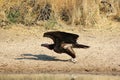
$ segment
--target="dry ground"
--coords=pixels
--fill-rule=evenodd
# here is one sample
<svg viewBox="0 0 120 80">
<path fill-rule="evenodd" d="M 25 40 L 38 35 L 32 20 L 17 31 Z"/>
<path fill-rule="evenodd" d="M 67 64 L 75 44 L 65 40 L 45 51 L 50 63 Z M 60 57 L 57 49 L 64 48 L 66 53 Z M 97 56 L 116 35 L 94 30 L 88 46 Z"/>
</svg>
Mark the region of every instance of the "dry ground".
<svg viewBox="0 0 120 80">
<path fill-rule="evenodd" d="M 72 32 L 76 33 L 80 36 L 78 40 L 78 43 L 89 45 L 91 47 L 88 49 L 74 49 L 76 53 L 78 62 L 74 64 L 74 63 L 67 61 L 71 58 L 69 56 L 63 53 L 64 54 L 57 54 L 54 52 L 46 48 L 39 46 L 43 43 L 52 43 L 52 40 L 48 38 L 43 38 L 42 36 L 45 31 L 45 30 L 39 27 L 30 28 L 24 27 L 20 26 L 22 25 L 17 25 L 17 27 L 12 27 L 9 29 L 0 29 L 0 73 L 43 73 L 41 72 L 48 73 L 50 72 L 55 73 L 53 72 L 58 73 L 64 72 L 71 73 L 93 72 L 112 73 L 119 73 L 120 71 L 120 28 L 119 23 L 117 23 L 113 26 L 111 26 L 101 29 L 103 28 L 95 28 L 83 29 L 79 31 L 76 30 L 76 31 L 69 30 L 68 32 Z"/>
</svg>

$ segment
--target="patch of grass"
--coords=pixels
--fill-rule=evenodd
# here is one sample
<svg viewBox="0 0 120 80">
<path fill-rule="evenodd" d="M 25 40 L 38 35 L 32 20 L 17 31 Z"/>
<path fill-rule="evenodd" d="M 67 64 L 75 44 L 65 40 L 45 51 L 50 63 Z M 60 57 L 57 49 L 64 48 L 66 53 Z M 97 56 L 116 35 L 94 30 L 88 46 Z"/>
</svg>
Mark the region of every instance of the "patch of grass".
<svg viewBox="0 0 120 80">
<path fill-rule="evenodd" d="M 16 9 L 11 7 L 7 14 L 7 18 L 10 22 L 14 23 L 18 22 L 20 14 L 20 13 L 19 9 Z"/>
<path fill-rule="evenodd" d="M 52 16 L 50 16 L 50 19 L 46 21 L 45 26 L 46 29 L 53 29 L 54 27 L 57 23 L 57 21 L 54 15 L 52 13 Z"/>
</svg>

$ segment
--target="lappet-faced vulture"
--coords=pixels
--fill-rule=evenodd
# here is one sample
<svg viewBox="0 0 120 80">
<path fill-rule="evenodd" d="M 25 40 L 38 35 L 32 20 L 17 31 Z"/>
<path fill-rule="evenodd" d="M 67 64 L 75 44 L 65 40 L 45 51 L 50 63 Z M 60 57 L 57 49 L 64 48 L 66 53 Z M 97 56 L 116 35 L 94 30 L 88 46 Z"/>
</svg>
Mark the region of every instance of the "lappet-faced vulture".
<svg viewBox="0 0 120 80">
<path fill-rule="evenodd" d="M 50 31 L 52 32 L 48 32 L 44 33 L 43 37 L 47 37 L 52 39 L 54 43 L 52 44 L 42 44 L 41 46 L 47 47 L 48 49 L 53 50 L 57 53 L 65 53 L 72 57 L 71 61 L 74 62 L 78 61 L 76 60 L 76 56 L 74 51 L 73 48 L 89 48 L 89 46 L 80 44 L 77 43 L 77 38 L 78 40 L 79 35 L 71 33 L 64 32 L 60 31 Z"/>
</svg>

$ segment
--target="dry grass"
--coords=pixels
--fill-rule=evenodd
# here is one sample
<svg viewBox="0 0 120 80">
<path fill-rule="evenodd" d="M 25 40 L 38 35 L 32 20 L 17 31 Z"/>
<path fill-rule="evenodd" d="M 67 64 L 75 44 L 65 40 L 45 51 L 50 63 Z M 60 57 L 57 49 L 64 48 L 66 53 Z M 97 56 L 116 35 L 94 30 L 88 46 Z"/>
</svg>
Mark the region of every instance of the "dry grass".
<svg viewBox="0 0 120 80">
<path fill-rule="evenodd" d="M 5 20 L 16 23 L 21 23 L 27 25 L 29 25 L 36 24 L 38 20 L 39 22 L 38 17 L 39 17 L 41 13 L 40 14 L 41 9 L 42 9 L 47 5 L 45 4 L 49 4 L 53 7 L 51 8 L 52 12 L 50 13 L 48 13 L 50 17 L 50 21 L 52 16 L 52 19 L 54 16 L 54 19 L 51 20 L 54 20 L 58 25 L 58 23 L 62 24 L 73 25 L 93 26 L 102 26 L 102 24 L 108 23 L 111 19 L 115 21 L 120 21 L 120 1 L 118 0 L 26 0 L 0 0 L 0 20 L 0 26 L 4 26 L 2 22 L 2 19 L 5 21 Z M 16 11 L 20 14 L 11 13 L 15 16 L 18 16 L 16 17 L 9 17 L 8 15 L 10 14 L 11 8 L 15 11 L 11 11 L 13 12 Z M 2 16 L 4 16 L 4 18 L 2 18 L 1 17 Z M 3 19 L 6 18 L 7 16 L 7 19 Z M 5 15 L 2 14 L 4 13 Z M 101 2 L 102 1 L 104 2 Z"/>
</svg>

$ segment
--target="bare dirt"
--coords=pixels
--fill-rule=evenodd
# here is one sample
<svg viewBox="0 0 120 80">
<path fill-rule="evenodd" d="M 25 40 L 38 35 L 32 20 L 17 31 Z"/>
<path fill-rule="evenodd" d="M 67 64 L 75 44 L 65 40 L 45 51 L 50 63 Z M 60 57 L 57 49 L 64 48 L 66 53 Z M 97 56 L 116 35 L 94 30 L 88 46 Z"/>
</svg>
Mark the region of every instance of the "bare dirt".
<svg viewBox="0 0 120 80">
<path fill-rule="evenodd" d="M 63 53 L 64 54 L 58 54 L 53 51 L 46 49 L 48 48 L 41 47 L 41 44 L 44 43 L 52 43 L 52 40 L 48 38 L 43 38 L 42 36 L 44 32 L 46 32 L 47 31 L 39 27 L 32 27 L 30 28 L 26 27 L 22 27 L 18 25 L 17 27 L 12 27 L 9 29 L 0 29 L 0 73 L 80 73 L 84 72 L 99 73 L 119 73 L 120 71 L 120 27 L 118 23 L 116 23 L 116 25 L 104 28 L 95 28 L 83 29 L 79 31 L 65 30 L 64 31 L 75 33 L 81 36 L 79 37 L 78 42 L 78 43 L 83 44 L 90 46 L 90 48 L 88 49 L 74 49 L 76 53 L 77 57 L 77 63 L 75 63 L 75 64 L 69 61 L 68 61 L 71 57 Z"/>
</svg>

